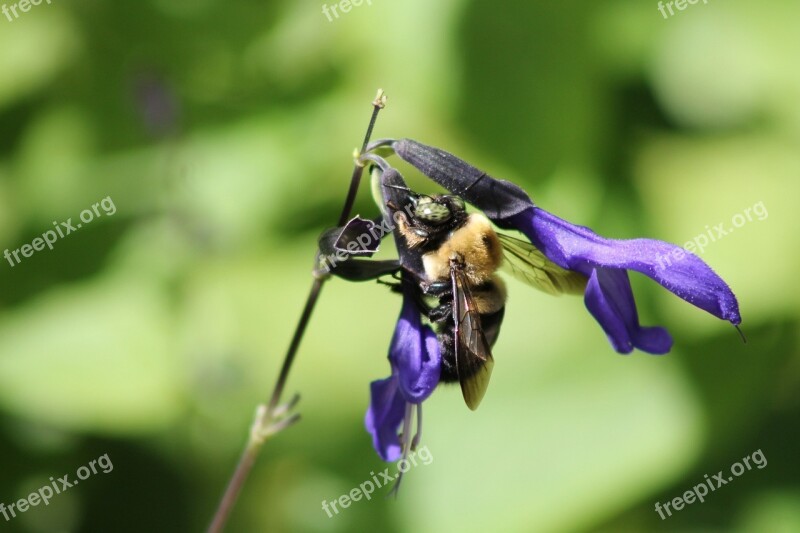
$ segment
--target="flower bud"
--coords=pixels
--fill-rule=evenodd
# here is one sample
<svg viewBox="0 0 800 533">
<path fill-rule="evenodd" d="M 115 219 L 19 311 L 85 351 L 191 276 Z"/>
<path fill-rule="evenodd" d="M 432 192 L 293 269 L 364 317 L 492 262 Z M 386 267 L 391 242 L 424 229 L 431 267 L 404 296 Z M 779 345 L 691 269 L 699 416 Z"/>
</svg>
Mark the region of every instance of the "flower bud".
<svg viewBox="0 0 800 533">
<path fill-rule="evenodd" d="M 533 202 L 524 190 L 511 182 L 496 179 L 457 157 L 443 150 L 420 143 L 410 139 L 401 139 L 393 142 L 392 147 L 397 155 L 434 181 L 452 193 L 459 196 L 485 213 L 487 217 L 502 227 L 507 227 L 507 220 L 533 206 Z"/>
</svg>

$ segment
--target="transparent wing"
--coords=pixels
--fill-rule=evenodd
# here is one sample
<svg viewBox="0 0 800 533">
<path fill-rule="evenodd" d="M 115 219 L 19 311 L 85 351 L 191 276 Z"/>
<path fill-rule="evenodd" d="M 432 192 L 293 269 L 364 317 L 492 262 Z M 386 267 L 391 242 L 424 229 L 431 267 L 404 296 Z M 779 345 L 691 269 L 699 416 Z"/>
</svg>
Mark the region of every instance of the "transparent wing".
<svg viewBox="0 0 800 533">
<path fill-rule="evenodd" d="M 504 250 L 504 260 L 502 268 L 524 283 L 552 295 L 569 294 L 583 294 L 588 280 L 585 276 L 577 272 L 566 270 L 552 262 L 539 250 L 529 242 L 503 234 L 497 233 Z"/>
<path fill-rule="evenodd" d="M 455 265 L 450 267 L 453 287 L 453 300 L 454 338 L 456 368 L 464 399 L 468 407 L 472 410 L 477 409 L 487 389 L 494 363 L 489 344 L 482 329 L 480 317 L 472 298 L 467 279 L 461 266 Z"/>
</svg>

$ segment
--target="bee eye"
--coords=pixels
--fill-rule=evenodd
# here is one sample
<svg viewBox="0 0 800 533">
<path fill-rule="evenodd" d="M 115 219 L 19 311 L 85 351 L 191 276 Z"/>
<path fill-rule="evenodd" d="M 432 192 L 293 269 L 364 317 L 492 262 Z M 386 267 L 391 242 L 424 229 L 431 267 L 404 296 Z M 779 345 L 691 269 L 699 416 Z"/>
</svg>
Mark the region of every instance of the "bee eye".
<svg viewBox="0 0 800 533">
<path fill-rule="evenodd" d="M 451 211 L 447 206 L 439 203 L 436 203 L 428 199 L 428 201 L 420 201 L 415 210 L 415 216 L 427 222 L 436 224 L 445 222 L 451 218 Z"/>
<path fill-rule="evenodd" d="M 456 210 L 460 211 L 464 211 L 466 209 L 464 200 L 461 197 L 453 195 L 449 195 L 445 197 L 449 201 L 451 206 Z"/>
</svg>

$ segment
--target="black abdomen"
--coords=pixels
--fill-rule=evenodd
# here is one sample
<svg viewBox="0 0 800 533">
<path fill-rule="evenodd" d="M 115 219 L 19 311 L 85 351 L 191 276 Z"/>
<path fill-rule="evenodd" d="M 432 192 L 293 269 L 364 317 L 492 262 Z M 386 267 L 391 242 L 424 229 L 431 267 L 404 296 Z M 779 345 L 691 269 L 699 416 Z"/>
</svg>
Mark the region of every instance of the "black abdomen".
<svg viewBox="0 0 800 533">
<path fill-rule="evenodd" d="M 451 319 L 442 324 L 437 336 L 441 352 L 442 360 L 442 366 L 441 381 L 446 382 L 459 382 L 459 377 L 456 366 L 455 351 L 454 323 Z M 480 315 L 481 322 L 481 326 L 490 347 L 493 346 L 497 339 L 505 310 L 504 306 L 498 311 L 492 313 Z M 461 375 L 462 379 L 470 376 L 468 375 Z"/>
</svg>

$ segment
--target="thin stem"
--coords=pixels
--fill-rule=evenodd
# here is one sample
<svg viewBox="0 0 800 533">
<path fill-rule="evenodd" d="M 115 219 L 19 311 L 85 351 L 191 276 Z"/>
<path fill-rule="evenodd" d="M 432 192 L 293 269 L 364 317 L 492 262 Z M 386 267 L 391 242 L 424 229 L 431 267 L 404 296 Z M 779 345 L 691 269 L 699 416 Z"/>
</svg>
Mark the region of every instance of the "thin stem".
<svg viewBox="0 0 800 533">
<path fill-rule="evenodd" d="M 219 507 L 208 530 L 209 533 L 215 533 L 223 531 L 231 511 L 239 495 L 240 491 L 254 464 L 257 457 L 260 446 L 249 441 L 247 446 L 240 459 L 233 476 L 220 503 Z"/>
<path fill-rule="evenodd" d="M 347 222 L 353 207 L 363 171 L 363 165 L 357 162 L 352 175 L 350 185 L 343 209 L 339 219 L 338 226 L 342 226 Z M 358 154 L 359 156 L 364 153 L 368 145 L 378 115 L 380 111 L 385 105 L 386 97 L 380 89 L 373 103 L 373 112 L 360 150 Z"/>
<path fill-rule="evenodd" d="M 315 278 L 313 282 L 307 298 L 305 306 L 302 312 L 289 347 L 286 354 L 268 406 L 268 412 L 272 413 L 278 405 L 297 351 L 318 299 L 325 280 L 327 278 Z"/>
<path fill-rule="evenodd" d="M 293 362 L 327 276 L 314 278 L 303 310 L 296 327 L 268 404 L 259 406 L 250 433 L 250 437 L 209 528 L 207 533 L 221 533 L 224 529 L 231 512 L 263 446 L 267 439 L 298 421 L 300 416 L 296 414 L 285 417 L 297 401 L 297 396 L 285 406 L 279 405 Z M 373 110 L 360 152 L 356 156 L 356 164 L 352 174 L 349 188 L 339 220 L 338 226 L 344 225 L 350 217 L 365 166 L 357 159 L 367 148 L 379 112 L 385 106 L 386 98 L 381 89 L 372 103 Z"/>
<path fill-rule="evenodd" d="M 307 300 L 286 355 L 270 401 L 268 410 L 272 412 L 280 400 L 290 370 L 298 348 L 326 278 L 315 278 L 309 293 Z M 354 204 L 363 173 L 364 166 L 357 162 L 352 173 L 349 190 L 337 225 L 342 227 L 348 220 Z M 385 105 L 385 98 L 380 89 L 373 103 L 373 110 L 359 154 L 365 150 L 368 144 L 379 112 Z"/>
</svg>

